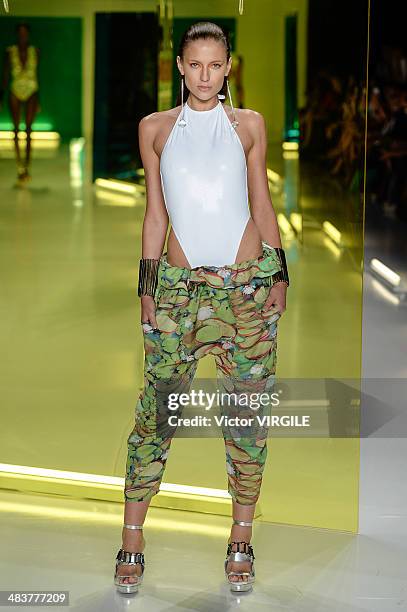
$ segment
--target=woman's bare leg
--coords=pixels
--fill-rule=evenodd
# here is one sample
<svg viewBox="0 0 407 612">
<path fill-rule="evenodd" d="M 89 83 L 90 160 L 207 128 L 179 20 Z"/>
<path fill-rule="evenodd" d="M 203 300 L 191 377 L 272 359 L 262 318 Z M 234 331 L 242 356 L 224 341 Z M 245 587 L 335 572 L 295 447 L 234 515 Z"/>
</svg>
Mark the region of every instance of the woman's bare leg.
<svg viewBox="0 0 407 612">
<path fill-rule="evenodd" d="M 31 156 L 31 139 L 32 125 L 34 120 L 37 113 L 38 103 L 38 96 L 36 92 L 27 100 L 26 107 L 26 120 L 25 118 L 26 126 L 26 132 L 27 136 L 26 145 L 26 159 L 25 163 L 27 174 Z"/>
<path fill-rule="evenodd" d="M 21 158 L 19 145 L 18 138 L 19 127 L 21 114 L 21 101 L 12 93 L 10 93 L 9 98 L 9 106 L 14 128 L 14 143 L 16 155 L 16 160 L 19 169 L 21 166 Z"/>
<path fill-rule="evenodd" d="M 252 522 L 254 515 L 256 504 L 250 505 L 245 505 L 237 503 L 235 500 L 232 500 L 233 515 L 233 519 L 246 522 Z M 248 526 L 233 525 L 232 524 L 231 533 L 228 542 L 235 541 L 244 541 L 250 543 L 252 532 L 252 527 Z M 226 571 L 246 572 L 251 570 L 251 564 L 249 561 L 243 562 L 234 562 L 230 561 L 227 565 Z M 244 581 L 244 578 L 235 575 L 230 577 L 230 580 L 240 581 Z M 232 550 L 237 550 L 236 545 Z"/>
<path fill-rule="evenodd" d="M 128 524 L 139 525 L 144 524 L 145 517 L 151 500 L 138 502 L 125 502 L 124 517 L 124 523 Z M 123 526 L 122 535 L 122 547 L 125 551 L 132 552 L 143 552 L 145 544 L 142 530 L 134 529 L 128 529 Z M 142 568 L 140 564 L 134 565 L 129 565 L 123 564 L 118 567 L 118 575 L 126 575 L 134 574 L 136 577 L 141 575 Z M 138 578 L 130 578 L 123 579 L 123 583 L 134 583 Z"/>
</svg>

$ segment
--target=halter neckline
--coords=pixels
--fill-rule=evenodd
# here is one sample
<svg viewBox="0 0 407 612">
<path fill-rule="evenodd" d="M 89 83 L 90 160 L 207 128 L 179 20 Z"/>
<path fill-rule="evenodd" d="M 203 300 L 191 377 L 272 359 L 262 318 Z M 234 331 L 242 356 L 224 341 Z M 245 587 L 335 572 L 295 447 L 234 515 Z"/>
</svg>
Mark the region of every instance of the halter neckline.
<svg viewBox="0 0 407 612">
<path fill-rule="evenodd" d="M 218 100 L 218 103 L 212 109 L 206 110 L 201 110 L 201 111 L 191 108 L 187 101 L 186 100 L 185 105 L 188 109 L 188 111 L 191 111 L 192 113 L 203 114 L 207 114 L 212 112 L 218 109 L 221 104 L 220 100 Z"/>
</svg>

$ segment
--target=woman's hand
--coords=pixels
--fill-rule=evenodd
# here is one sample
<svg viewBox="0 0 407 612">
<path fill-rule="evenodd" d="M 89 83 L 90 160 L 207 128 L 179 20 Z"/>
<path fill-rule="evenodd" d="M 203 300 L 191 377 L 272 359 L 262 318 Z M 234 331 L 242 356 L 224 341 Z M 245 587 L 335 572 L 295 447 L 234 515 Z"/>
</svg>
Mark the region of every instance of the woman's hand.
<svg viewBox="0 0 407 612">
<path fill-rule="evenodd" d="M 156 314 L 156 309 L 154 297 L 149 295 L 142 295 L 141 298 L 141 324 L 145 323 L 149 323 L 153 328 L 157 329 Z"/>
<path fill-rule="evenodd" d="M 272 308 L 276 309 L 280 312 L 281 316 L 286 309 L 286 299 L 287 285 L 284 281 L 279 281 L 273 285 L 270 289 L 268 297 L 263 307 L 263 311 L 267 311 Z"/>
</svg>

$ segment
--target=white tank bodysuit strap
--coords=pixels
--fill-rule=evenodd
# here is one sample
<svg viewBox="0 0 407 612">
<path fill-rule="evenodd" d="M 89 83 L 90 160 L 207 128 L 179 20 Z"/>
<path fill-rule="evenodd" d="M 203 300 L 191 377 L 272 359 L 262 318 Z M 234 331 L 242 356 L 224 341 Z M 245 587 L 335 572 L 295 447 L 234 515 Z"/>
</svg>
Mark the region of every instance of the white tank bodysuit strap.
<svg viewBox="0 0 407 612">
<path fill-rule="evenodd" d="M 215 107 L 207 111 L 197 111 L 191 108 L 186 101 L 184 111 L 185 126 L 179 126 L 180 113 L 165 144 L 160 161 L 161 182 L 165 204 L 176 236 L 191 267 L 229 265 L 235 262 L 240 243 L 250 216 L 248 196 L 246 158 L 242 144 L 225 111 L 220 100 Z"/>
</svg>

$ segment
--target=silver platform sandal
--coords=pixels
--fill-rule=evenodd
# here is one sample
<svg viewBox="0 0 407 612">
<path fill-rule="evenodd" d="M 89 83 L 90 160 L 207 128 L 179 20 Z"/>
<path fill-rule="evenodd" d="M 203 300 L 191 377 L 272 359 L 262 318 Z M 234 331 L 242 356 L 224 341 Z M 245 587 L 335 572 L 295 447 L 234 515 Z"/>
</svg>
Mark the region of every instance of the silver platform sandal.
<svg viewBox="0 0 407 612">
<path fill-rule="evenodd" d="M 253 553 L 253 548 L 248 542 L 242 541 L 237 542 L 229 542 L 227 548 L 226 559 L 224 563 L 225 575 L 232 591 L 237 592 L 248 591 L 252 590 L 255 579 L 254 561 L 255 557 Z M 229 561 L 235 562 L 250 561 L 252 565 L 251 571 L 247 572 L 226 571 L 227 565 Z M 247 522 L 234 520 L 233 524 L 244 526 L 252 526 L 253 522 Z M 230 579 L 231 576 L 246 576 L 246 579 L 235 581 Z M 233 544 L 237 544 L 237 552 L 232 551 Z"/>
<path fill-rule="evenodd" d="M 143 552 L 137 553 L 126 551 L 121 548 L 118 552 L 116 558 L 116 566 L 114 576 L 114 583 L 118 591 L 122 593 L 134 593 L 138 591 L 138 588 L 142 582 L 144 574 L 145 561 Z M 140 576 L 136 574 L 118 575 L 117 570 L 119 566 L 124 564 L 131 565 L 141 564 L 142 568 L 142 572 Z M 129 529 L 143 529 L 143 525 L 136 525 L 124 524 L 125 527 Z M 122 580 L 129 577 L 138 579 L 135 582 L 123 583 Z"/>
</svg>

